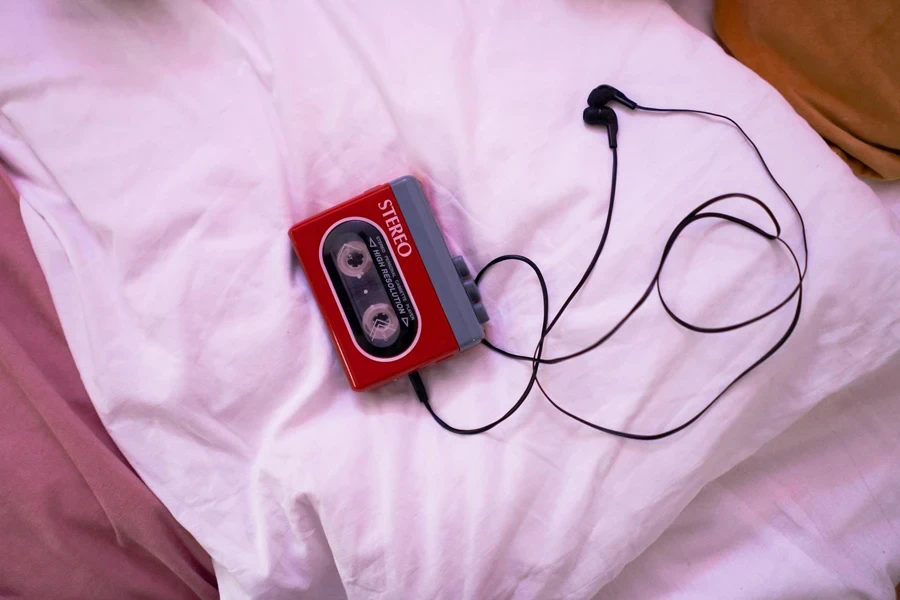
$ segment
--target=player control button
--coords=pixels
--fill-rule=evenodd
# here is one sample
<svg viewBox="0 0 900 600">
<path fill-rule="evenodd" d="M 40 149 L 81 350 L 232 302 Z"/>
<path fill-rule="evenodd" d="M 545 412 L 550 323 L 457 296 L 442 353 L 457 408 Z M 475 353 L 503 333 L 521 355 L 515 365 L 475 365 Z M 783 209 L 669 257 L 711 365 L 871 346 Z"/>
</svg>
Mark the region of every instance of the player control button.
<svg viewBox="0 0 900 600">
<path fill-rule="evenodd" d="M 473 304 L 473 309 L 475 313 L 477 319 L 480 324 L 483 324 L 489 321 L 489 316 L 485 307 L 481 302 L 476 302 L 478 303 Z"/>
<path fill-rule="evenodd" d="M 479 290 L 477 284 L 471 279 L 464 279 L 463 282 L 463 286 L 471 303 L 475 304 L 476 303 L 480 302 L 481 298 Z"/>
<path fill-rule="evenodd" d="M 460 278 L 465 278 L 469 276 L 470 272 L 463 257 L 461 256 L 457 256 L 452 258 L 453 264 Z"/>
</svg>

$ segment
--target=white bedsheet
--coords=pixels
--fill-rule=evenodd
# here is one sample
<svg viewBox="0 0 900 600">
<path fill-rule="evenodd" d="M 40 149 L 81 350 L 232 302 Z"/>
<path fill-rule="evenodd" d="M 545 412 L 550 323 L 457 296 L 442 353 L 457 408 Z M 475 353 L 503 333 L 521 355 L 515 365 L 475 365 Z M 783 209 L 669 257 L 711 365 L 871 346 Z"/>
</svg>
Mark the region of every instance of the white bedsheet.
<svg viewBox="0 0 900 600">
<path fill-rule="evenodd" d="M 823 402 L 740 465 L 708 484 L 658 539 L 596 596 L 594 600 L 633 598 L 678 599 L 736 597 L 744 599 L 857 598 L 895 600 L 894 586 L 900 579 L 900 473 L 896 467 L 900 459 L 900 359 L 896 358 Z"/>
<path fill-rule="evenodd" d="M 315 597 L 390 598 L 589 598 L 663 531 L 701 487 L 752 453 L 825 397 L 876 368 L 898 350 L 899 241 L 878 202 L 773 91 L 658 2 L 570 4 L 522 10 L 513 5 L 277 3 L 176 2 L 67 4 L 38 2 L 6 4 L 0 26 L 0 157 L 12 167 L 23 201 L 23 213 L 85 385 L 112 436 L 150 487 L 215 558 L 223 597 L 294 597 L 302 589 Z M 612 81 L 645 104 L 697 106 L 726 112 L 744 123 L 806 215 L 812 249 L 801 324 L 786 347 L 684 435 L 654 445 L 616 441 L 566 421 L 535 396 L 511 421 L 482 438 L 457 438 L 435 427 L 402 381 L 365 396 L 348 390 L 301 274 L 293 267 L 285 233 L 290 223 L 393 177 L 412 171 L 425 182 L 451 245 L 480 266 L 497 253 L 522 252 L 538 259 L 559 303 L 603 225 L 610 159 L 604 132 L 585 132 L 579 117 L 587 90 Z M 559 327 L 550 355 L 576 346 L 616 320 L 649 280 L 667 234 L 688 209 L 718 192 L 742 190 L 768 197 L 796 246 L 797 225 L 734 130 L 696 118 L 633 116 L 620 109 L 620 188 L 610 244 L 582 300 Z M 681 422 L 779 336 L 790 314 L 744 332 L 699 339 L 676 328 L 654 304 L 591 358 L 545 372 L 549 387 L 569 407 L 611 425 L 649 432 Z M 714 321 L 751 312 L 791 287 L 789 265 L 754 239 L 717 229 L 701 245 L 678 250 L 666 281 L 679 308 Z M 477 349 L 426 372 L 438 411 L 465 427 L 503 413 L 525 380 L 526 369 Z M 521 272 L 509 270 L 485 286 L 493 339 L 527 350 L 537 323 L 536 290 Z"/>
<path fill-rule="evenodd" d="M 656 598 L 739 597 L 746 598 L 846 598 L 853 597 L 895 599 L 894 586 L 900 579 L 900 472 L 894 468 L 900 456 L 900 356 L 826 400 L 744 462 L 704 487 L 661 537 L 600 592 L 595 600 L 622 598 Z M 712 0 L 670 0 L 670 4 L 685 20 L 712 37 Z M 866 181 L 884 205 L 900 218 L 900 182 Z"/>
</svg>

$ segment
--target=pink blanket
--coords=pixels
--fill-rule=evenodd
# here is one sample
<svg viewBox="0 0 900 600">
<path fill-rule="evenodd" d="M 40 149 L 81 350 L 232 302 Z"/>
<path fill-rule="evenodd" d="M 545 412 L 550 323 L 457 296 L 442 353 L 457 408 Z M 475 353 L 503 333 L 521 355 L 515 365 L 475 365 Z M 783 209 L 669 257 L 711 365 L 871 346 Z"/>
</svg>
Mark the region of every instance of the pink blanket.
<svg viewBox="0 0 900 600">
<path fill-rule="evenodd" d="M 63 334 L 46 284 L 25 231 L 13 189 L 0 170 L 0 394 L 0 532 L 0 598 L 89 598 L 93 600 L 133 598 L 218 598 L 210 558 L 134 473 L 103 427 L 83 387 Z"/>
</svg>

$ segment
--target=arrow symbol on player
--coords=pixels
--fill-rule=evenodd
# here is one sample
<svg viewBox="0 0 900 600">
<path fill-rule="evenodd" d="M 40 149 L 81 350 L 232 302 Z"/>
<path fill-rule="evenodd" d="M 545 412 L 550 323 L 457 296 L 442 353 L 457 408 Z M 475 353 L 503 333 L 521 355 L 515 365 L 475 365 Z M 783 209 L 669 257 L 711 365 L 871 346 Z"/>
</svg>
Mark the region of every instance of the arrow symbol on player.
<svg viewBox="0 0 900 600">
<path fill-rule="evenodd" d="M 408 326 L 408 318 L 404 317 L 401 318 L 405 326 Z"/>
<path fill-rule="evenodd" d="M 369 242 L 369 246 L 374 248 L 376 245 L 374 238 L 370 238 Z"/>
</svg>

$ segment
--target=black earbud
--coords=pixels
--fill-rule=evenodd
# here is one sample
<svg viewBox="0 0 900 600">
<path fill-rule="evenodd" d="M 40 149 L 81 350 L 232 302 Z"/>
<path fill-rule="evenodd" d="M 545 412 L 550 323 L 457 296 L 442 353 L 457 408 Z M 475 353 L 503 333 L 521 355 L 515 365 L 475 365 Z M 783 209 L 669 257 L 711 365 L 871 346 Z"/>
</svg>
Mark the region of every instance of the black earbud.
<svg viewBox="0 0 900 600">
<path fill-rule="evenodd" d="M 602 125 L 607 128 L 610 148 L 617 148 L 617 137 L 618 125 L 616 113 L 613 109 L 607 106 L 595 107 L 597 106 L 590 106 L 584 109 L 583 115 L 583 119 L 586 124 L 594 126 L 598 125 Z"/>
<path fill-rule="evenodd" d="M 598 108 L 606 105 L 610 102 L 614 100 L 627 107 L 634 110 L 638 105 L 617 89 L 607 84 L 602 84 L 590 92 L 588 99 L 588 106 Z"/>
</svg>

